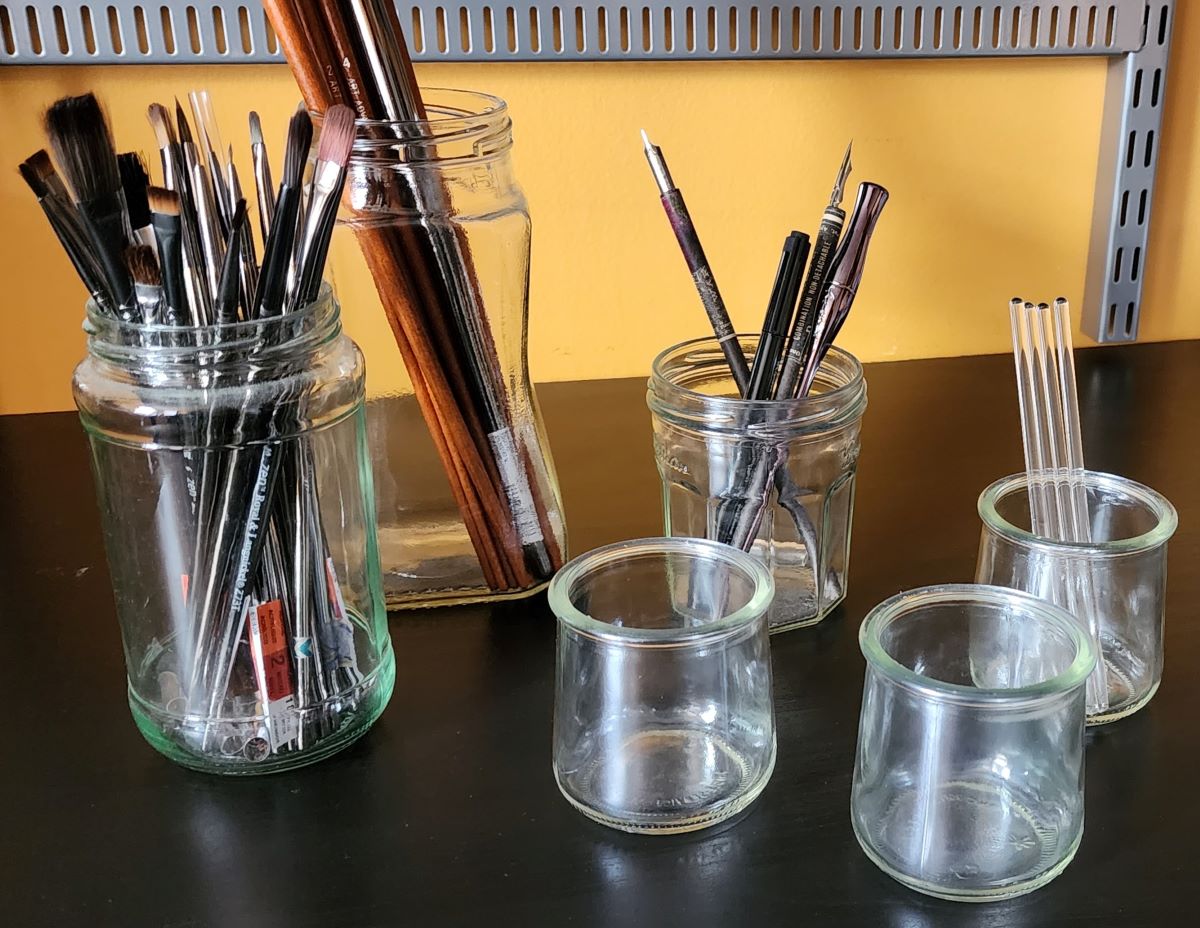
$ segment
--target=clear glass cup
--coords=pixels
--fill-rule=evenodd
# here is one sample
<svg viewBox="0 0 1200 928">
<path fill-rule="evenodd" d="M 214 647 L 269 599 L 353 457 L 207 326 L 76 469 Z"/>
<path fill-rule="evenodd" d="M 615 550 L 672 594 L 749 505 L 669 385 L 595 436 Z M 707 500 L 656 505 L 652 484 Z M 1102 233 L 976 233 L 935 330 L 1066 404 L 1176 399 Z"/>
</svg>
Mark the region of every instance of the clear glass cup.
<svg viewBox="0 0 1200 928">
<path fill-rule="evenodd" d="M 711 538 L 751 552 L 772 571 L 776 590 L 768 621 L 772 632 L 816 624 L 846 596 L 860 428 L 868 398 L 861 364 L 849 353 L 833 347 L 822 363 L 809 398 L 784 401 L 741 401 L 717 339 L 704 337 L 666 349 L 654 360 L 647 399 L 653 418 L 655 451 L 662 483 L 666 535 Z M 749 355 L 757 348 L 757 336 L 738 336 Z"/>
<path fill-rule="evenodd" d="M 129 703 L 137 726 L 152 746 L 176 762 L 202 771 L 232 774 L 265 773 L 310 763 L 347 746 L 371 726 L 390 698 L 396 674 L 380 579 L 365 425 L 363 358 L 341 329 L 338 307 L 326 288 L 320 301 L 299 312 L 253 322 L 191 328 L 127 324 L 91 309 L 87 318 L 88 354 L 74 373 L 74 397 L 91 446 L 96 489 L 127 668 Z"/>
<path fill-rule="evenodd" d="M 624 831 L 648 833 L 684 832 L 711 826 L 745 809 L 763 789 L 773 770 L 776 753 L 770 651 L 766 617 L 774 584 L 759 561 L 728 546 L 700 539 L 642 539 L 610 545 L 576 558 L 560 571 L 550 585 L 549 602 L 559 621 L 553 752 L 554 774 L 564 796 L 589 818 Z"/>
<path fill-rule="evenodd" d="M 528 368 L 528 292 L 532 228 L 526 201 L 512 164 L 512 121 L 503 99 L 464 90 L 422 88 L 428 119 L 409 122 L 359 121 L 347 173 L 347 192 L 329 260 L 349 329 L 366 348 L 371 374 L 367 411 L 384 587 L 389 609 L 412 608 L 530 595 L 543 588 L 565 558 L 566 538 L 558 482 Z"/>
<path fill-rule="evenodd" d="M 925 588 L 897 595 L 873 609 L 861 626 L 859 640 L 867 665 L 851 799 L 852 828 L 868 857 L 893 878 L 921 893 L 959 901 L 986 901 L 1024 894 L 1052 880 L 1072 860 L 1082 835 L 1084 806 L 1083 775 L 1086 682 L 1096 660 L 1088 635 L 1066 611 L 1022 592 L 996 587 L 959 584 Z"/>
<path fill-rule="evenodd" d="M 1127 716 L 1144 706 L 1158 689 L 1162 675 L 1168 542 L 1179 523 L 1175 509 L 1160 493 L 1124 477 L 1086 471 L 1082 479 L 1089 509 L 1091 543 L 1060 542 L 1032 534 L 1026 474 L 1012 475 L 995 482 L 982 493 L 977 506 L 983 524 L 976 576 L 978 582 L 1020 589 L 1060 606 L 1075 615 L 1085 629 L 1097 629 L 1107 688 L 1103 701 L 1089 700 L 1088 724 L 1101 724 Z"/>
</svg>

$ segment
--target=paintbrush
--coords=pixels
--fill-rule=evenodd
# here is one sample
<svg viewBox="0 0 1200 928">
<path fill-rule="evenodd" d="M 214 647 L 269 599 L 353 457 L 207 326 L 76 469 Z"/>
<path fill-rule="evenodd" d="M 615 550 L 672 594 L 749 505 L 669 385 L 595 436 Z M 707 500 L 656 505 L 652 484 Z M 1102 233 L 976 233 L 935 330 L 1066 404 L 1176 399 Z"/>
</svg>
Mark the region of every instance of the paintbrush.
<svg viewBox="0 0 1200 928">
<path fill-rule="evenodd" d="M 254 303 L 254 318 L 269 317 L 283 312 L 288 278 L 293 265 L 292 257 L 296 238 L 302 192 L 301 187 L 303 170 L 311 143 L 313 129 L 311 119 L 301 105 L 290 121 L 283 179 L 278 193 L 275 217 L 271 236 L 265 247 L 259 284 Z"/>
<path fill-rule="evenodd" d="M 118 164 L 133 237 L 138 243 L 154 247 L 153 232 L 149 207 L 147 199 L 147 189 L 150 183 L 149 175 L 141 155 L 133 152 L 118 154 Z"/>
<path fill-rule="evenodd" d="M 293 311 L 315 301 L 319 291 L 346 173 L 346 166 L 353 146 L 355 134 L 355 114 L 349 106 L 337 105 L 330 108 L 323 122 L 317 160 L 311 184 L 306 220 L 299 245 L 298 282 L 292 304 Z"/>
<path fill-rule="evenodd" d="M 260 228 L 263 243 L 269 239 L 272 219 L 276 209 L 275 190 L 268 150 L 263 136 L 260 118 L 258 112 L 250 112 L 249 119 L 252 157 Z"/>
<path fill-rule="evenodd" d="M 239 198 L 232 218 L 229 243 L 221 270 L 215 308 L 217 324 L 230 324 L 238 321 L 238 309 L 239 301 L 243 229 L 247 216 L 246 201 Z"/>
<path fill-rule="evenodd" d="M 43 150 L 36 153 L 18 167 L 21 175 L 35 195 L 53 230 L 91 296 L 101 310 L 112 313 L 112 298 L 108 291 L 104 272 L 95 254 L 90 238 L 84 229 L 63 185 L 53 167 L 48 154 Z"/>
<path fill-rule="evenodd" d="M 125 261 L 135 284 L 135 295 L 143 324 L 155 325 L 162 322 L 162 305 L 164 301 L 164 294 L 162 278 L 154 247 L 138 243 L 128 248 L 125 253 Z"/>
<path fill-rule="evenodd" d="M 239 256 L 240 304 L 248 315 L 257 288 L 258 276 L 258 262 L 254 238 L 248 222 L 240 225 L 233 223 L 228 245 L 231 249 L 236 246 Z M 233 159 L 233 150 L 230 146 L 229 153 L 227 184 L 235 205 L 244 198 L 239 175 Z"/>
<path fill-rule="evenodd" d="M 182 227 L 180 215 L 180 197 L 177 192 L 152 186 L 148 191 L 148 200 L 159 256 L 166 305 L 164 322 L 171 325 L 185 325 L 192 320 L 186 297 L 185 274 L 183 264 Z"/>
<path fill-rule="evenodd" d="M 133 294 L 133 283 L 122 256 L 132 237 L 122 189 L 116 153 L 107 121 L 94 94 L 80 96 L 63 98 L 52 105 L 46 115 L 46 128 L 58 163 L 75 195 L 79 212 L 102 267 L 119 314 L 134 318 L 137 312 Z"/>
</svg>

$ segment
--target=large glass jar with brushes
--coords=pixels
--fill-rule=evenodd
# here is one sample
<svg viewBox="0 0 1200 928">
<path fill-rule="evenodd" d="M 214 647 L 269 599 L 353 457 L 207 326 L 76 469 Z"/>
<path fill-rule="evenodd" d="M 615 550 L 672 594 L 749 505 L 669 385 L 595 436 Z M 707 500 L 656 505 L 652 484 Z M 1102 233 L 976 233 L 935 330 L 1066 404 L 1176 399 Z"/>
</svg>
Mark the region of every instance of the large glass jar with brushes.
<svg viewBox="0 0 1200 928">
<path fill-rule="evenodd" d="M 368 730 L 390 697 L 395 678 L 375 539 L 374 504 L 367 456 L 363 357 L 342 329 L 338 305 L 326 287 L 320 299 L 302 310 L 255 321 L 193 327 L 136 324 L 90 308 L 87 320 L 88 355 L 75 372 L 74 395 L 92 449 L 95 481 L 127 666 L 129 702 L 137 725 L 150 744 L 176 762 L 205 771 L 236 774 L 269 772 L 312 762 L 344 747 Z"/>
<path fill-rule="evenodd" d="M 511 163 L 512 125 L 505 103 L 493 96 L 458 90 L 423 90 L 426 119 L 404 122 L 360 120 L 349 164 L 345 202 L 331 258 L 333 278 L 351 326 L 367 349 L 372 372 L 367 417 L 377 494 L 379 538 L 388 607 L 400 608 L 527 595 L 543 587 L 563 561 L 566 540 L 559 490 L 527 364 L 528 296 L 531 220 Z"/>
</svg>

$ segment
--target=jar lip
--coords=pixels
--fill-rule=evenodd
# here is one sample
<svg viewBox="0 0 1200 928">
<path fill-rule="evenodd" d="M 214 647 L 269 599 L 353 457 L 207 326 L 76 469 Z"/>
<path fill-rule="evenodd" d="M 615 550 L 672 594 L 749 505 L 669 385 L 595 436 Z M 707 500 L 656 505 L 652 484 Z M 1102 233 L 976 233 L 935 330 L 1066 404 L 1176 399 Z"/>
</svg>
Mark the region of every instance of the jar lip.
<svg viewBox="0 0 1200 928">
<path fill-rule="evenodd" d="M 427 134 L 418 130 L 425 128 L 433 130 L 429 135 L 433 137 L 439 136 L 446 130 L 492 120 L 508 114 L 508 104 L 504 99 L 486 92 L 446 87 L 432 87 L 421 85 L 420 90 L 425 99 L 426 119 L 403 120 L 356 118 L 355 125 L 360 130 L 382 129 L 391 130 L 405 126 L 414 128 L 415 141 Z M 324 117 L 324 112 L 312 111 L 310 115 L 318 126 Z M 453 100 L 462 100 L 461 106 L 453 106 Z M 392 138 L 384 141 L 394 145 L 396 140 Z"/>
<path fill-rule="evenodd" d="M 957 583 L 929 586 L 899 593 L 876 606 L 867 615 L 859 629 L 860 648 L 869 665 L 897 683 L 941 701 L 969 705 L 1014 707 L 1064 694 L 1085 685 L 1094 668 L 1097 656 L 1089 635 L 1075 619 L 1062 608 L 1023 592 L 1003 587 L 978 584 Z M 889 625 L 907 615 L 929 606 L 954 603 L 979 603 L 1000 606 L 1024 613 L 1026 618 L 1054 626 L 1067 635 L 1075 645 L 1076 653 L 1070 664 L 1059 673 L 1043 681 L 1022 687 L 1000 688 L 975 687 L 938 680 L 903 665 L 888 653 L 881 642 L 881 635 Z"/>
<path fill-rule="evenodd" d="M 595 549 L 577 557 L 561 568 L 549 585 L 548 603 L 560 622 L 590 637 L 632 647 L 689 646 L 727 637 L 763 618 L 774 596 L 774 582 L 771 573 L 758 559 L 734 547 L 706 539 L 675 537 L 653 537 L 622 541 Z M 593 571 L 637 556 L 648 555 L 682 555 L 698 559 L 715 560 L 746 575 L 753 584 L 754 590 L 747 602 L 727 615 L 686 629 L 655 629 L 618 626 L 593 618 L 572 604 L 570 593 L 575 584 Z"/>
<path fill-rule="evenodd" d="M 693 402 L 703 403 L 715 412 L 744 413 L 749 410 L 772 411 L 779 417 L 786 411 L 793 414 L 781 417 L 778 421 L 809 416 L 816 410 L 858 399 L 865 386 L 865 373 L 861 361 L 851 353 L 835 345 L 830 348 L 822 367 L 828 363 L 830 355 L 844 364 L 850 369 L 850 376 L 846 383 L 827 392 L 794 399 L 748 400 L 738 397 L 716 396 L 699 392 L 676 382 L 665 375 L 663 368 L 670 357 L 701 347 L 718 348 L 719 340 L 712 335 L 688 340 L 669 347 L 660 352 L 652 362 L 651 387 L 661 386 Z M 755 333 L 740 333 L 736 336 L 739 341 L 759 338 Z"/>
<path fill-rule="evenodd" d="M 301 309 L 264 319 L 197 326 L 189 325 L 178 326 L 127 322 L 101 310 L 93 299 L 87 301 L 83 328 L 90 342 L 114 353 L 133 355 L 143 354 L 161 357 L 186 356 L 198 351 L 212 350 L 231 355 L 250 350 L 267 343 L 264 333 L 281 332 L 291 329 L 302 334 L 266 347 L 268 351 L 283 349 L 307 337 L 312 338 L 332 329 L 340 319 L 340 308 L 329 284 L 324 282 L 317 300 Z"/>
<path fill-rule="evenodd" d="M 998 507 L 1000 500 L 1015 492 L 1028 491 L 1028 476 L 1024 473 L 1009 475 L 994 482 L 981 493 L 977 505 L 979 516 L 987 528 L 1016 543 L 1045 550 L 1054 550 L 1101 557 L 1132 554 L 1152 549 L 1166 543 L 1178 528 L 1178 515 L 1173 505 L 1161 494 L 1151 488 L 1125 477 L 1086 469 L 1083 480 L 1085 487 L 1106 489 L 1132 499 L 1153 514 L 1157 525 L 1141 535 L 1105 541 L 1073 542 L 1050 539 L 1014 525 L 999 514 Z"/>
</svg>

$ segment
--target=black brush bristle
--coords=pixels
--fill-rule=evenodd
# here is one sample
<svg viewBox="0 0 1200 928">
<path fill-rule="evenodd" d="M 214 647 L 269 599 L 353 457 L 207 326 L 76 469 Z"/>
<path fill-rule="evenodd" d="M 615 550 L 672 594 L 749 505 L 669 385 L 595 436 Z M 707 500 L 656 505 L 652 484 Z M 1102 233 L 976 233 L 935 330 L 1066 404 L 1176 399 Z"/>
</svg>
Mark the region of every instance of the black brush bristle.
<svg viewBox="0 0 1200 928">
<path fill-rule="evenodd" d="M 312 144 L 313 132 L 312 119 L 301 104 L 291 119 L 289 126 L 283 181 L 286 186 L 299 187 Z"/>
<path fill-rule="evenodd" d="M 150 178 L 141 154 L 130 152 L 118 155 L 118 163 L 131 226 L 135 230 L 150 226 L 151 218 L 147 192 L 150 184 Z"/>
<path fill-rule="evenodd" d="M 63 98 L 54 103 L 46 113 L 45 124 L 56 159 L 77 199 L 81 201 L 90 201 L 120 191 L 121 178 L 112 137 L 107 121 L 96 97 L 91 93 L 80 96 Z"/>
<path fill-rule="evenodd" d="M 19 171 L 22 177 L 38 199 L 41 199 L 47 195 L 50 190 L 35 167 L 28 160 L 19 164 Z"/>
</svg>

